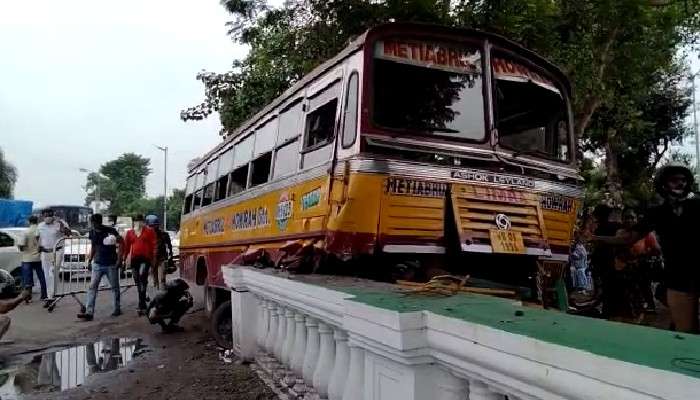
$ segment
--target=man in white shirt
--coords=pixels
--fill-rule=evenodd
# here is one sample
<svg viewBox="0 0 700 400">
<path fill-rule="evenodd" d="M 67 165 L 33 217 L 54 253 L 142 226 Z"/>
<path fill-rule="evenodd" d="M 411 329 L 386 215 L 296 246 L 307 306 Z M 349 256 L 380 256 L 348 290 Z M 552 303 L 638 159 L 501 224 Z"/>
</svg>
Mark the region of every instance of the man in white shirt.
<svg viewBox="0 0 700 400">
<path fill-rule="evenodd" d="M 36 272 L 41 288 L 41 300 L 46 300 L 47 296 L 47 291 L 44 272 L 42 268 L 41 257 L 41 253 L 39 249 L 38 216 L 33 215 L 29 217 L 29 227 L 18 246 L 22 252 L 22 266 L 23 286 L 30 294 L 28 302 L 31 300 L 31 294 L 34 283 L 33 276 Z"/>
<path fill-rule="evenodd" d="M 56 259 L 60 262 L 63 256 L 63 248 L 62 244 L 56 245 L 60 239 L 70 235 L 70 231 L 66 223 L 59 219 L 55 218 L 53 210 L 47 209 L 42 214 L 44 221 L 38 225 L 39 241 L 39 245 L 41 256 L 42 267 L 45 276 L 47 289 L 47 302 L 44 307 L 47 307 L 54 296 L 55 288 L 54 264 Z"/>
</svg>

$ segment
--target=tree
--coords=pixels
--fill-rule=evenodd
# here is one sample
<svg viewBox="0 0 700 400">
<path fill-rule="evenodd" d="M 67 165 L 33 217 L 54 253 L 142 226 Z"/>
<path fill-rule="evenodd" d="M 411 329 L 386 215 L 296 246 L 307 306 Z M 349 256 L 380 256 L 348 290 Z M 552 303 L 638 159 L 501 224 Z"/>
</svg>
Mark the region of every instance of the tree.
<svg viewBox="0 0 700 400">
<path fill-rule="evenodd" d="M 172 195 L 168 198 L 166 206 L 167 214 L 167 224 L 166 226 L 168 230 L 178 230 L 180 225 L 180 219 L 184 202 L 184 197 L 185 191 L 180 189 L 174 189 Z M 163 196 L 149 198 L 141 198 L 130 205 L 127 213 L 134 214 L 138 214 L 147 215 L 152 214 L 158 216 L 161 221 L 163 217 Z"/>
<path fill-rule="evenodd" d="M 13 199 L 14 186 L 16 182 L 17 176 L 16 168 L 5 159 L 4 152 L 0 148 L 0 198 L 6 198 Z"/>
<path fill-rule="evenodd" d="M 96 192 L 96 183 L 100 181 L 100 194 L 101 200 L 109 202 L 109 213 L 121 215 L 133 208 L 132 204 L 143 198 L 146 192 L 146 179 L 150 172 L 150 160 L 134 153 L 126 153 L 121 156 L 102 165 L 99 171 L 102 176 L 95 174 L 89 174 L 87 180 L 87 186 L 88 194 L 85 200 L 88 204 L 94 200 Z"/>
</svg>

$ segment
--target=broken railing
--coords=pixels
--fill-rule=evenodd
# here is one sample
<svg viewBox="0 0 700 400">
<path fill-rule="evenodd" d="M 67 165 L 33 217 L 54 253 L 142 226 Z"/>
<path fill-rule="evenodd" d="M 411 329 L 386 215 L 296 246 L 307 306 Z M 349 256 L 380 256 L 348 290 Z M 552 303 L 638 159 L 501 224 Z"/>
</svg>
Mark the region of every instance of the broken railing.
<svg viewBox="0 0 700 400">
<path fill-rule="evenodd" d="M 338 278 L 339 283 L 330 278 L 289 277 L 243 267 L 224 268 L 226 284 L 231 288 L 235 351 L 242 358 L 255 361 L 258 369 L 276 389 L 291 398 L 345 400 L 386 400 L 390 399 L 437 400 L 615 399 L 621 400 L 697 398 L 700 388 L 700 337 L 567 315 L 559 312 L 525 307 L 514 301 L 472 294 L 443 297 L 426 297 L 399 293 L 389 285 L 381 287 L 356 280 Z"/>
</svg>

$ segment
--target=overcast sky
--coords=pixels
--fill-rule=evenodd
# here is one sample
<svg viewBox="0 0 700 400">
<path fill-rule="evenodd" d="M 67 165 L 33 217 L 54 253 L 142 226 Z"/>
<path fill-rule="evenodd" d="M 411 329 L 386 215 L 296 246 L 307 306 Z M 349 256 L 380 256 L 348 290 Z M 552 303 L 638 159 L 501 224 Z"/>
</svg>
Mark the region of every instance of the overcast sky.
<svg viewBox="0 0 700 400">
<path fill-rule="evenodd" d="M 170 148 L 168 171 L 169 188 L 184 186 L 186 164 L 191 159 L 207 151 L 219 141 L 219 122 L 216 114 L 206 121 L 181 122 L 178 111 L 202 100 L 203 87 L 194 77 L 199 70 L 224 71 L 230 67 L 232 60 L 245 54 L 245 49 L 234 45 L 226 35 L 227 13 L 217 0 L 136 0 L 109 1 L 101 0 L 34 0 L 30 1 L 0 1 L 0 145 L 9 161 L 17 168 L 19 176 L 15 191 L 15 198 L 32 200 L 40 204 L 83 204 L 85 176 L 78 168 L 98 169 L 101 164 L 126 152 L 135 152 L 151 159 L 153 173 L 147 178 L 148 195 L 160 195 L 163 190 L 163 155 L 153 145 L 166 145 Z"/>
</svg>

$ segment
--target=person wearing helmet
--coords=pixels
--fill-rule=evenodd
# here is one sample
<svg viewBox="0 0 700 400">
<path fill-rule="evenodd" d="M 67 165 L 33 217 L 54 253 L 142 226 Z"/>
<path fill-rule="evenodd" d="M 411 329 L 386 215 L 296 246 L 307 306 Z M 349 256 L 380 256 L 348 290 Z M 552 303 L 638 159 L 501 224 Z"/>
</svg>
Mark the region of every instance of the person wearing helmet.
<svg viewBox="0 0 700 400">
<path fill-rule="evenodd" d="M 151 271 L 154 286 L 157 290 L 165 286 L 166 274 L 166 265 L 172 258 L 173 253 L 171 240 L 168 233 L 160 229 L 160 226 L 158 217 L 154 215 L 148 215 L 146 218 L 146 224 L 153 229 L 156 234 L 157 244 L 157 251 L 155 264 Z"/>
<path fill-rule="evenodd" d="M 695 184 L 694 176 L 687 167 L 679 165 L 668 165 L 659 170 L 654 181 L 655 190 L 663 199 L 663 203 L 648 210 L 645 216 L 634 228 L 614 237 L 594 237 L 594 240 L 617 245 L 631 245 L 644 237 L 651 232 L 655 232 L 663 254 L 665 264 L 664 279 L 667 289 L 666 297 L 675 329 L 682 332 L 698 333 L 699 324 L 698 317 L 698 305 L 700 289 L 700 267 L 696 258 L 696 248 L 700 240 L 700 197 L 689 195 Z"/>
</svg>

